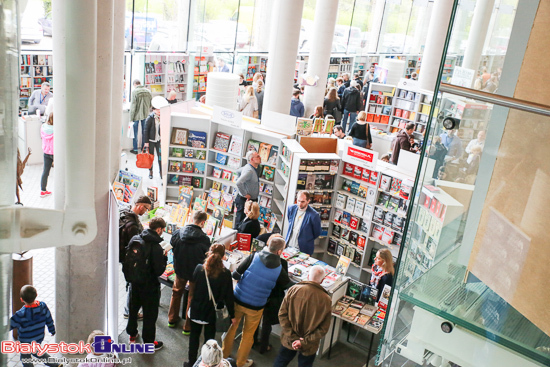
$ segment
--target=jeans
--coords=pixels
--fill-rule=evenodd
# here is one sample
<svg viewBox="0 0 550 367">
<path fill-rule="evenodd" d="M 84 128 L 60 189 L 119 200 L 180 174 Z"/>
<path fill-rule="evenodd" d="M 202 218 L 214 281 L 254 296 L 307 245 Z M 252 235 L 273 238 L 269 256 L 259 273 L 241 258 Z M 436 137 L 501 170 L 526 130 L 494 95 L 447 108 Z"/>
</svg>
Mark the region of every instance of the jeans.
<svg viewBox="0 0 550 367">
<path fill-rule="evenodd" d="M 315 354 L 309 356 L 305 356 L 295 350 L 291 350 L 282 346 L 276 358 L 273 367 L 286 367 L 293 360 L 298 352 L 298 367 L 309 367 L 313 366 L 313 363 L 315 359 Z"/>
<path fill-rule="evenodd" d="M 48 178 L 49 176 L 50 170 L 52 166 L 53 162 L 53 155 L 48 154 L 44 153 L 44 164 L 43 171 L 41 179 L 41 191 L 46 191 Z"/>
<path fill-rule="evenodd" d="M 196 362 L 200 345 L 200 335 L 204 326 L 204 340 L 205 342 L 212 339 L 215 339 L 216 333 L 216 324 L 207 324 L 203 325 L 191 321 L 190 325 L 191 331 L 189 342 L 188 361 L 192 365 Z"/>
<path fill-rule="evenodd" d="M 169 308 L 168 315 L 168 321 L 171 325 L 177 323 L 179 316 L 181 301 L 188 279 L 181 278 L 176 275 L 176 278 L 173 285 L 172 290 L 172 295 Z M 185 310 L 185 315 L 187 315 L 193 296 L 195 284 L 194 282 L 189 281 L 189 288 L 186 311 Z M 186 320 L 183 327 L 183 331 L 191 331 L 191 325 L 189 317 L 186 316 Z"/>
<path fill-rule="evenodd" d="M 160 144 L 160 140 L 157 142 L 149 142 L 149 153 L 153 155 L 156 149 L 159 169 L 159 174 L 162 179 L 161 157 Z M 152 177 L 153 173 L 153 170 L 154 162 L 150 169 L 150 174 Z"/>
<path fill-rule="evenodd" d="M 158 313 L 160 297 L 160 285 L 138 286 L 136 284 L 132 284 L 130 291 L 130 310 L 126 332 L 131 336 L 136 336 L 138 333 L 138 313 L 141 306 L 143 309 L 143 319 L 142 338 L 144 343 L 152 343 L 155 341 L 156 333 L 156 328 L 155 324 L 158 317 Z"/>
<path fill-rule="evenodd" d="M 344 113 L 341 125 L 343 129 L 343 131 L 347 134 L 355 122 L 355 120 L 356 122 L 357 112 L 351 112 L 347 110 L 344 109 Z M 349 116 L 349 121 L 350 121 L 348 130 L 346 130 L 347 120 L 348 122 L 348 114 Z"/>
<path fill-rule="evenodd" d="M 223 357 L 228 358 L 232 351 L 236 332 L 242 319 L 244 318 L 244 325 L 243 323 L 241 342 L 237 354 L 237 366 L 242 367 L 246 362 L 254 341 L 254 333 L 257 328 L 263 314 L 263 310 L 253 310 L 235 303 L 235 315 L 236 323 L 231 325 L 223 342 Z"/>
<path fill-rule="evenodd" d="M 32 356 L 33 356 L 37 359 L 42 361 L 46 366 L 55 367 L 57 367 L 61 365 L 57 363 L 46 363 L 46 361 L 51 357 L 46 353 L 45 353 L 41 356 L 36 355 L 38 354 L 33 354 Z M 21 361 L 31 359 L 31 358 L 31 354 L 25 354 L 21 353 Z M 28 362 L 23 362 L 23 367 L 34 367 L 36 363 Z"/>
<path fill-rule="evenodd" d="M 353 145 L 358 146 L 364 148 L 368 147 L 367 146 L 367 140 L 360 139 L 356 138 L 353 138 Z"/>
<path fill-rule="evenodd" d="M 138 148 L 138 129 L 141 122 L 142 141 L 141 148 L 143 147 L 144 143 L 143 139 L 144 135 L 145 125 L 145 119 L 141 120 L 134 121 L 133 128 L 134 132 L 133 145 L 133 150 L 137 150 Z"/>
</svg>

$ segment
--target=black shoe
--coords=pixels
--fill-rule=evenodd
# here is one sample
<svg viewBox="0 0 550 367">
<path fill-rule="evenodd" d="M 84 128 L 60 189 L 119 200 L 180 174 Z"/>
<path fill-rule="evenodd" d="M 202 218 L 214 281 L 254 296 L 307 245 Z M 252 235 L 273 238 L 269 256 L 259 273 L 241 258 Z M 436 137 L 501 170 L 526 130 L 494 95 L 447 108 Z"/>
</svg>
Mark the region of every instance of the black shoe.
<svg viewBox="0 0 550 367">
<path fill-rule="evenodd" d="M 138 153 L 138 151 L 134 149 L 130 150 L 130 153 L 135 154 L 137 155 Z"/>
<path fill-rule="evenodd" d="M 153 179 L 153 175 L 151 174 L 149 174 L 149 179 Z"/>
<path fill-rule="evenodd" d="M 162 341 L 156 341 L 154 342 L 155 348 L 154 346 L 155 351 L 157 351 L 163 348 L 163 344 L 164 345 Z"/>
</svg>

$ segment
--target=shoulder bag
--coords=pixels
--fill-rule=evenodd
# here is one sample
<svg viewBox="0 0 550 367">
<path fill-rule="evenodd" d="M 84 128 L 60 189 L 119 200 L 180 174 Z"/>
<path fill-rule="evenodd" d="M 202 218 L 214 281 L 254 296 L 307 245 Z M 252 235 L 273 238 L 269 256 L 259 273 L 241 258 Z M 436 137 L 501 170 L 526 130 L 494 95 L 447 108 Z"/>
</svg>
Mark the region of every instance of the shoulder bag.
<svg viewBox="0 0 550 367">
<path fill-rule="evenodd" d="M 227 332 L 231 324 L 231 320 L 226 305 L 222 309 L 218 309 L 217 304 L 214 298 L 210 285 L 206 268 L 204 267 L 205 276 L 206 278 L 209 295 L 209 299 L 212 300 L 216 314 L 216 332 Z"/>
<path fill-rule="evenodd" d="M 143 149 L 142 153 L 137 154 L 137 158 L 136 165 L 139 168 L 144 168 L 149 169 L 152 167 L 154 160 L 154 155 L 151 154 Z"/>
</svg>

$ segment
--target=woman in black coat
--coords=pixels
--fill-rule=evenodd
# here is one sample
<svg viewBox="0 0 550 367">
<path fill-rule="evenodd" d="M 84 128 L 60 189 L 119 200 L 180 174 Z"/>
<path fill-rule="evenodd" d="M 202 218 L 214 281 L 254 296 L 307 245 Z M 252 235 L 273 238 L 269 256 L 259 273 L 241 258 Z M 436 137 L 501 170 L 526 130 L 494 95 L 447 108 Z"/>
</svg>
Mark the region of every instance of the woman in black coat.
<svg viewBox="0 0 550 367">
<path fill-rule="evenodd" d="M 218 309 L 223 308 L 223 304 L 227 307 L 230 317 L 234 322 L 235 313 L 234 308 L 234 302 L 233 285 L 230 271 L 224 267 L 222 260 L 225 254 L 225 247 L 220 244 L 215 244 L 211 246 L 206 259 L 204 265 L 200 264 L 196 266 L 193 276 L 193 280 L 195 283 L 194 291 L 188 316 L 191 320 L 191 331 L 189 343 L 188 362 L 183 366 L 192 366 L 197 359 L 199 347 L 200 337 L 204 326 L 204 336 L 205 340 L 215 339 L 216 329 L 216 314 L 213 302 L 209 297 L 208 285 L 206 277 L 206 272 L 208 275 L 208 280 Z"/>
<path fill-rule="evenodd" d="M 323 106 L 325 115 L 331 115 L 334 117 L 336 125 L 340 123 L 342 118 L 342 111 L 341 113 L 342 108 L 340 100 L 338 97 L 336 88 L 331 88 L 328 93 L 324 101 Z"/>
<path fill-rule="evenodd" d="M 143 138 L 144 144 L 144 149 L 147 148 L 149 153 L 153 155 L 156 149 L 157 154 L 159 170 L 159 174 L 162 179 L 161 161 L 160 150 L 160 109 L 154 108 L 153 106 L 153 112 L 146 118 Z M 149 170 L 149 178 L 152 179 L 153 177 L 153 164 Z"/>
<path fill-rule="evenodd" d="M 258 220 L 260 213 L 258 202 L 246 201 L 244 210 L 246 217 L 237 227 L 238 233 L 251 234 L 251 238 L 256 238 L 260 234 L 261 228 L 260 223 Z"/>
</svg>

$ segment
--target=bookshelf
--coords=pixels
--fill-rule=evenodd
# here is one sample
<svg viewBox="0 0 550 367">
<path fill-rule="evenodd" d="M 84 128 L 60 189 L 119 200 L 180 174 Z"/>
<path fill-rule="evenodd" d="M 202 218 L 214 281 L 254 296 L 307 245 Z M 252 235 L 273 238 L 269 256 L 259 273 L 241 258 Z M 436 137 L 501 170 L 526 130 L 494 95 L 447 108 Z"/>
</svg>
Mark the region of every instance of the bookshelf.
<svg viewBox="0 0 550 367">
<path fill-rule="evenodd" d="M 159 95 L 166 96 L 167 89 L 166 84 L 167 77 L 166 76 L 166 56 L 158 54 L 147 54 L 145 57 L 145 63 L 144 67 L 145 73 L 145 85 L 151 92 L 153 96 Z"/>
<path fill-rule="evenodd" d="M 267 56 L 253 55 L 248 56 L 244 56 L 246 65 L 245 80 L 252 84 L 255 73 L 260 72 L 265 73 L 267 64 Z"/>
<path fill-rule="evenodd" d="M 282 233 L 283 232 L 286 214 L 289 183 L 291 179 L 290 174 L 293 160 L 296 153 L 307 153 L 307 151 L 301 146 L 297 140 L 291 139 L 284 139 L 280 141 L 278 161 L 275 174 L 274 189 L 273 200 L 275 204 L 273 207 L 273 213 L 277 218 L 276 225 Z"/>
<path fill-rule="evenodd" d="M 215 65 L 214 56 L 195 56 L 193 63 L 193 98 L 198 100 L 200 97 L 206 93 L 207 73 L 212 70 L 214 65 Z"/>
<path fill-rule="evenodd" d="M 28 108 L 28 101 L 33 91 L 41 88 L 41 84 L 44 82 L 50 82 L 50 92 L 53 92 L 53 56 L 50 54 L 20 54 L 20 84 L 19 93 L 20 103 L 19 108 L 26 111 Z"/>
<path fill-rule="evenodd" d="M 180 55 L 172 55 L 166 56 L 166 97 L 171 90 L 176 91 L 178 100 L 187 100 L 188 70 L 189 59 L 188 56 L 182 54 Z"/>
<path fill-rule="evenodd" d="M 367 122 L 374 128 L 385 131 L 389 131 L 389 123 L 392 111 L 396 86 L 392 85 L 371 82 L 369 85 L 368 96 L 365 108 L 367 115 Z"/>
<path fill-rule="evenodd" d="M 366 71 L 368 71 L 370 65 L 369 64 L 369 57 L 367 56 L 356 56 L 354 62 L 353 74 L 357 73 L 362 80 L 363 78 L 364 80 Z"/>
<path fill-rule="evenodd" d="M 179 113 L 173 112 L 170 117 L 169 136 L 163 136 L 162 140 L 167 148 L 168 154 L 162 154 L 163 174 L 164 199 L 166 203 L 174 202 L 178 203 L 179 186 L 184 185 L 193 186 L 193 197 L 201 196 L 205 190 L 207 169 L 208 147 L 207 143 L 210 136 L 210 127 L 209 118 L 203 116 L 191 114 Z M 187 145 L 173 144 L 172 138 L 176 128 L 188 129 L 188 141 Z M 204 142 L 202 147 L 196 142 L 194 147 L 191 140 L 196 140 L 194 136 L 202 136 Z"/>
<path fill-rule="evenodd" d="M 298 192 L 302 190 L 308 190 L 312 196 L 310 204 L 319 214 L 321 218 L 321 234 L 315 246 L 314 253 L 324 253 L 326 246 L 324 243 L 327 238 L 330 225 L 330 220 L 332 212 L 332 202 L 334 194 L 334 187 L 336 178 L 337 168 L 340 162 L 340 156 L 334 153 L 310 153 L 306 152 L 293 152 L 290 164 L 289 182 L 287 183 L 286 210 L 288 206 L 296 203 L 296 197 Z M 285 215 L 283 225 L 284 231 L 283 231 L 285 237 L 289 227 L 288 219 Z M 318 138 L 318 144 L 321 144 L 325 139 Z"/>
<path fill-rule="evenodd" d="M 350 76 L 350 81 L 353 77 L 354 57 L 331 57 L 329 67 L 328 74 L 328 78 L 336 78 L 347 72 Z"/>
</svg>

